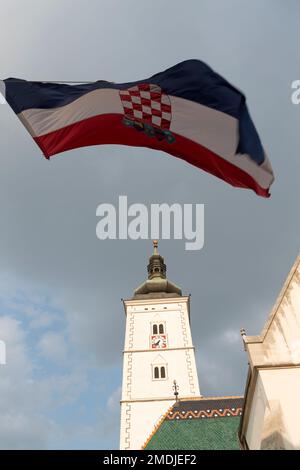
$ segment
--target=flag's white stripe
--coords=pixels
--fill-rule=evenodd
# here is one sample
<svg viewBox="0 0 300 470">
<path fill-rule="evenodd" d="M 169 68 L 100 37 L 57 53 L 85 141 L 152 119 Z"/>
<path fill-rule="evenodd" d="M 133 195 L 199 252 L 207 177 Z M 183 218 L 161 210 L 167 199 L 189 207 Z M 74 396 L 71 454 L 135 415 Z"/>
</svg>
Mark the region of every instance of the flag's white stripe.
<svg viewBox="0 0 300 470">
<path fill-rule="evenodd" d="M 5 99 L 6 91 L 5 82 L 1 80 L 0 81 L 0 103 L 2 104 L 6 102 Z"/>
<path fill-rule="evenodd" d="M 239 134 L 238 129 L 238 120 L 224 113 L 191 101 L 171 96 L 170 97 L 172 108 L 172 118 L 170 130 L 191 140 L 207 148 L 221 157 L 244 171 L 253 177 L 262 188 L 268 188 L 274 180 L 272 169 L 267 156 L 265 154 L 265 163 L 259 167 L 248 155 L 235 154 L 238 143 Z"/>
<path fill-rule="evenodd" d="M 114 113 L 119 114 L 123 114 L 123 107 L 119 95 L 119 90 L 110 89 L 95 90 L 86 94 L 69 104 L 61 107 L 48 109 L 29 109 L 17 114 L 26 127 L 26 121 L 29 123 L 33 133 L 33 137 L 37 137 L 60 129 L 67 126 L 91 117 L 103 114 L 109 114 Z"/>
<path fill-rule="evenodd" d="M 259 166 L 246 155 L 235 155 L 238 141 L 238 121 L 227 114 L 191 101 L 176 97 L 170 96 L 172 111 L 170 131 L 189 139 L 207 148 L 229 162 L 251 175 L 261 187 L 268 188 L 274 179 L 268 160 L 265 166 Z M 22 112 L 18 115 L 33 137 L 41 136 L 91 117 L 103 114 L 124 114 L 123 108 L 119 94 L 119 90 L 109 89 L 100 89 L 88 93 L 69 104 L 62 107 L 51 109 L 30 109 Z"/>
<path fill-rule="evenodd" d="M 238 131 L 238 120 L 224 113 L 200 104 L 181 98 L 170 96 L 172 117 L 171 122 L 170 131 L 183 136 L 202 145 L 217 154 L 223 157 L 229 157 L 233 155 L 237 147 Z"/>
</svg>

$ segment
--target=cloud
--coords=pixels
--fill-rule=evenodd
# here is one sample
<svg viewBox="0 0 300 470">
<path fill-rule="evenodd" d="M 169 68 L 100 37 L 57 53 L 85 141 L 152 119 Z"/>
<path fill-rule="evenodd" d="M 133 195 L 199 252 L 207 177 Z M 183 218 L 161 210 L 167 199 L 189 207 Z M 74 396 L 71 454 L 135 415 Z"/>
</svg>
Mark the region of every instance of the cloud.
<svg viewBox="0 0 300 470">
<path fill-rule="evenodd" d="M 224 331 L 223 335 L 222 333 L 222 338 L 225 342 L 226 343 L 232 344 L 241 341 L 241 336 L 239 332 L 235 330 L 227 329 L 229 330 Z"/>
<path fill-rule="evenodd" d="M 1 339 L 5 342 L 6 346 L 7 362 L 9 365 L 10 376 L 16 379 L 21 369 L 22 372 L 22 376 L 27 376 L 32 370 L 28 354 L 28 349 L 25 340 L 25 333 L 22 328 L 20 322 L 15 319 L 8 316 L 0 316 L 0 331 Z M 4 377 L 8 367 L 3 368 Z"/>
<path fill-rule="evenodd" d="M 53 315 L 49 315 L 51 314 L 41 312 L 37 317 L 33 318 L 29 325 L 30 328 L 35 329 L 45 328 L 50 326 L 53 322 Z"/>
<path fill-rule="evenodd" d="M 110 396 L 107 402 L 107 406 L 109 410 L 114 411 L 118 411 L 120 410 L 120 406 L 121 394 L 122 388 L 120 387 L 118 387 Z"/>
<path fill-rule="evenodd" d="M 50 375 L 36 381 L 35 382 L 41 394 L 47 397 L 47 406 L 53 409 L 62 407 L 66 405 L 74 404 L 80 397 L 83 392 L 87 389 L 88 383 L 86 372 L 74 369 L 72 369 L 67 373 L 59 375 L 58 374 Z"/>
<path fill-rule="evenodd" d="M 33 352 L 32 344 L 20 321 L 6 315 L 0 315 L 0 334 L 7 347 L 7 364 L 0 369 L 0 417 L 0 449 L 44 449 L 58 446 L 73 439 L 85 442 L 87 434 L 91 440 L 95 432 L 104 438 L 103 429 L 107 424 L 110 430 L 106 430 L 106 436 L 115 431 L 115 427 L 118 421 L 115 404 L 117 392 L 112 394 L 106 405 L 101 406 L 100 400 L 96 411 L 97 421 L 94 413 L 90 419 L 87 414 L 87 410 L 83 408 L 83 414 L 76 415 L 76 410 L 84 405 L 85 401 L 84 394 L 93 387 L 94 379 L 98 377 L 99 371 L 94 370 L 92 375 L 88 379 L 88 370 L 83 368 L 84 364 L 78 364 L 72 361 L 64 373 L 55 370 L 47 369 L 44 362 L 38 361 L 36 356 Z M 62 334 L 50 331 L 37 339 L 37 348 L 43 357 L 48 360 L 62 364 L 66 359 L 65 339 Z M 73 408 L 73 423 L 60 417 Z M 100 390 L 96 396 L 100 397 Z"/>
<path fill-rule="evenodd" d="M 25 339 L 25 334 L 21 327 L 20 322 L 7 316 L 0 316 L 0 332 L 1 338 L 5 341 L 7 348 L 7 365 L 0 367 L 0 374 L 1 378 L 0 383 L 0 449 L 29 448 L 45 448 L 47 437 L 47 422 L 39 413 L 35 406 L 36 392 L 34 385 L 31 379 L 33 369 Z"/>
<path fill-rule="evenodd" d="M 45 358 L 55 363 L 60 364 L 65 363 L 67 356 L 68 351 L 65 336 L 60 332 L 49 331 L 43 335 L 39 340 L 37 346 L 39 353 Z"/>
<path fill-rule="evenodd" d="M 4 450 L 45 449 L 47 445 L 47 436 L 49 423 L 42 418 L 31 414 L 25 414 L 16 412 L 10 413 L 6 411 L 1 411 L 0 436 L 0 450 Z"/>
</svg>

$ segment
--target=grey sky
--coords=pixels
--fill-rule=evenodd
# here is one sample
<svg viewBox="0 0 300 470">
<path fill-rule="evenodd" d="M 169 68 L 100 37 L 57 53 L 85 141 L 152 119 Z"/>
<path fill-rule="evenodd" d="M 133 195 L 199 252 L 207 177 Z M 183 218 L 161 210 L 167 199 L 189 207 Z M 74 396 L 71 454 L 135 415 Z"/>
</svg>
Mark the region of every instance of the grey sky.
<svg viewBox="0 0 300 470">
<path fill-rule="evenodd" d="M 276 180 L 271 189 L 272 199 L 264 200 L 250 191 L 234 189 L 223 182 L 179 160 L 151 150 L 113 146 L 101 146 L 76 150 L 57 156 L 48 162 L 7 105 L 0 105 L 0 208 L 1 220 L 0 247 L 2 294 L 10 306 L 0 310 L 0 315 L 6 318 L 3 330 L 10 332 L 9 355 L 14 343 L 19 349 L 15 356 L 16 370 L 9 364 L 0 370 L 0 392 L 7 398 L 5 420 L 0 421 L 0 441 L 5 448 L 53 448 L 61 445 L 67 448 L 118 447 L 118 397 L 121 380 L 124 316 L 120 299 L 131 297 L 134 288 L 146 277 L 146 264 L 151 251 L 151 241 L 98 241 L 95 234 L 97 205 L 102 202 L 117 203 L 119 195 L 128 195 L 128 203 L 205 203 L 205 246 L 200 252 L 185 251 L 183 241 L 161 241 L 159 248 L 167 264 L 169 277 L 192 296 L 192 334 L 196 348 L 201 391 L 205 396 L 243 393 L 247 366 L 239 334 L 241 326 L 250 334 L 258 334 L 299 250 L 299 137 L 300 107 L 291 103 L 291 82 L 300 78 L 298 49 L 300 6 L 298 1 L 260 0 L 157 1 L 33 0 L 0 2 L 1 79 L 13 76 L 30 80 L 109 80 L 120 82 L 145 78 L 187 58 L 200 58 L 245 92 L 251 114 L 273 165 Z M 22 311 L 10 314 L 11 302 L 21 288 L 27 295 L 25 304 L 36 304 L 36 295 L 44 295 L 42 312 L 25 318 L 44 320 L 43 332 L 23 322 Z M 37 397 L 45 397 L 32 404 L 27 386 L 39 357 L 52 361 L 48 378 L 37 379 Z M 76 422 L 77 434 L 71 430 L 73 423 L 64 406 L 57 411 L 55 402 L 69 394 L 71 403 L 81 402 L 82 412 Z M 15 383 L 26 392 L 22 401 L 1 380 L 1 373 L 9 385 Z M 68 376 L 63 383 L 59 360 L 68 362 Z M 56 383 L 61 395 L 55 396 Z M 36 347 L 37 357 L 31 356 Z"/>
</svg>

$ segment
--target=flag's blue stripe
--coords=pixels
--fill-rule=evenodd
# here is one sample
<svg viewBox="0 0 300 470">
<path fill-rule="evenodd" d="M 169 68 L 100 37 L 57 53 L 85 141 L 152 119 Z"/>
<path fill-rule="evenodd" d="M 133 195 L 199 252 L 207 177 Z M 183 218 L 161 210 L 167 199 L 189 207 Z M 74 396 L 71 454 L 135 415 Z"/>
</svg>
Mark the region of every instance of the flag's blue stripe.
<svg viewBox="0 0 300 470">
<path fill-rule="evenodd" d="M 149 78 L 144 80 L 120 84 L 104 81 L 99 81 L 89 84 L 72 85 L 41 82 L 33 82 L 12 78 L 4 80 L 6 87 L 6 100 L 17 114 L 25 110 L 34 108 L 47 109 L 60 107 L 68 104 L 89 92 L 99 89 L 126 89 L 140 83 L 158 84 L 164 92 L 170 95 L 186 99 L 225 113 L 239 120 L 240 141 L 237 152 L 246 153 L 258 164 L 262 164 L 264 160 L 264 154 L 259 137 L 249 115 L 245 102 L 244 95 L 204 63 L 198 60 L 187 60 Z"/>
<path fill-rule="evenodd" d="M 5 80 L 6 88 L 6 97 L 8 102 L 16 113 L 33 108 L 49 109 L 63 106 L 70 103 L 81 96 L 91 91 L 102 88 L 125 89 L 140 83 L 151 83 L 159 85 L 165 93 L 190 100 L 210 107 L 226 113 L 237 118 L 242 94 L 204 63 L 198 60 L 188 60 L 172 67 L 163 72 L 157 74 L 150 78 L 133 82 L 118 84 L 111 82 L 103 81 L 99 81 L 89 84 L 72 85 L 47 83 L 41 82 L 33 82 L 12 78 Z"/>
</svg>

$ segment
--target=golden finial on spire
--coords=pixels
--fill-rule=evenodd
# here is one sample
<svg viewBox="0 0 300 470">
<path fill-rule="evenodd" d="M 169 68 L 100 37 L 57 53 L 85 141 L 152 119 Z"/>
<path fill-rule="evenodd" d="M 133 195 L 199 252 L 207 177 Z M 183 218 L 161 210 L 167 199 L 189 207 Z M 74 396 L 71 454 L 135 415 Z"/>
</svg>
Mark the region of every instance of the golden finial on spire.
<svg viewBox="0 0 300 470">
<path fill-rule="evenodd" d="M 154 254 L 158 254 L 158 241 L 156 238 L 154 241 L 153 239 Z"/>
</svg>

